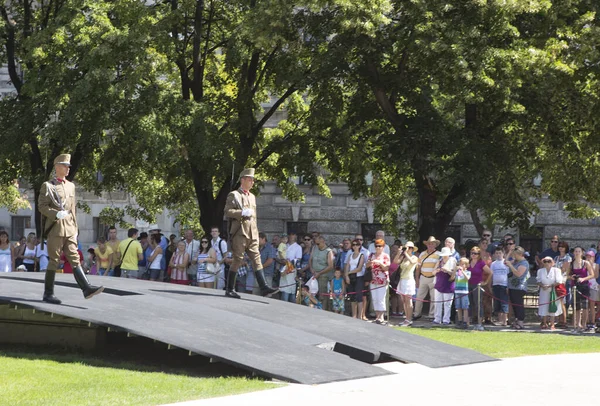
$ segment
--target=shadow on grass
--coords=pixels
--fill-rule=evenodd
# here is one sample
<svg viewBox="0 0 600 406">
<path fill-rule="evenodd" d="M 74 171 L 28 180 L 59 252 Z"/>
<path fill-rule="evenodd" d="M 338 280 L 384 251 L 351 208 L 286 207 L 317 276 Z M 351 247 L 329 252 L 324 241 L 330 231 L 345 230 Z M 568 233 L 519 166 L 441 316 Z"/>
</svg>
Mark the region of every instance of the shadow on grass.
<svg viewBox="0 0 600 406">
<path fill-rule="evenodd" d="M 49 360 L 61 363 L 80 363 L 90 366 L 144 372 L 159 372 L 169 374 L 208 378 L 227 377 L 252 377 L 252 372 L 231 365 L 218 362 L 212 362 L 209 358 L 198 355 L 190 356 L 187 351 L 179 349 L 167 349 L 164 343 L 160 343 L 141 337 L 127 337 L 126 334 L 113 333 L 105 346 L 102 350 L 87 351 L 70 349 L 54 346 L 29 346 L 0 344 L 0 356 L 31 360 Z M 259 375 L 254 378 L 262 379 Z"/>
</svg>

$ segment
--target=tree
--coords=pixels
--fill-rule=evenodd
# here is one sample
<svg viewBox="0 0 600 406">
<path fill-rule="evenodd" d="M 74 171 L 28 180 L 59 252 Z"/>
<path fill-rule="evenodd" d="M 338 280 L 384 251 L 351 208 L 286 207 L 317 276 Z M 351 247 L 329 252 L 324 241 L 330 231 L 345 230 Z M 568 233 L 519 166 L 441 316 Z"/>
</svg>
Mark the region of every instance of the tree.
<svg viewBox="0 0 600 406">
<path fill-rule="evenodd" d="M 76 0 L 63 2 L 42 1 L 36 9 L 27 2 L 13 3 L 3 7 L 4 24 L 2 28 L 5 54 L 17 94 L 3 102 L 2 111 L 6 112 L 2 137 L 11 146 L 4 158 L 21 164 L 18 176 L 29 180 L 36 191 L 52 168 L 51 158 L 66 148 L 74 151 L 71 179 L 76 176 L 79 184 L 98 194 L 119 188 L 134 194 L 136 205 L 124 209 L 108 208 L 104 213 L 115 221 L 127 214 L 150 221 L 164 206 L 188 215 L 197 215 L 204 229 L 221 222 L 226 194 L 235 187 L 238 173 L 246 166 L 257 166 L 265 177 L 276 179 L 288 197 L 302 200 L 302 195 L 287 178 L 298 174 L 326 191 L 321 173 L 324 162 L 306 124 L 308 107 L 303 98 L 332 33 L 331 25 L 352 27 L 358 32 L 367 32 L 380 22 L 388 2 L 375 0 L 358 4 L 346 1 L 323 2 L 309 0 L 297 5 L 285 2 L 174 0 L 146 4 L 131 0 L 103 1 Z M 269 121 L 285 107 L 288 117 L 272 129 Z"/>
<path fill-rule="evenodd" d="M 140 90 L 146 74 L 153 69 L 154 60 L 144 59 L 148 53 L 146 40 L 152 27 L 150 22 L 137 18 L 146 8 L 142 3 L 133 1 L 112 1 L 70 0 L 72 1 L 6 2 L 0 7 L 2 49 L 0 61 L 6 63 L 15 93 L 0 100 L 0 127 L 1 159 L 9 164 L 8 169 L 1 172 L 4 183 L 23 178 L 34 190 L 36 203 L 41 184 L 48 179 L 52 171 L 54 157 L 63 152 L 72 152 L 70 179 L 87 170 L 88 179 L 95 168 L 94 161 L 119 118 L 135 109 L 148 109 L 143 104 L 130 102 L 149 90 Z M 36 225 L 40 233 L 40 214 L 36 210 Z"/>
<path fill-rule="evenodd" d="M 370 193 L 378 200 L 378 213 L 391 225 L 397 221 L 398 211 L 409 215 L 412 209 L 403 203 L 415 202 L 418 216 L 415 233 L 423 240 L 430 235 L 442 236 L 458 210 L 463 206 L 507 225 L 529 226 L 529 216 L 536 208 L 534 198 L 545 192 L 569 201 L 575 200 L 572 187 L 561 182 L 559 188 L 550 180 L 563 163 L 552 159 L 542 161 L 538 157 L 551 155 L 557 149 L 549 139 L 549 131 L 576 142 L 582 136 L 569 130 L 570 115 L 553 129 L 540 125 L 558 110 L 564 111 L 565 103 L 549 96 L 569 87 L 571 97 L 590 84 L 589 79 L 582 84 L 574 73 L 583 66 L 581 51 L 593 49 L 592 32 L 598 31 L 594 5 L 589 1 L 572 2 L 567 6 L 554 6 L 548 1 L 518 1 L 509 3 L 396 1 L 388 15 L 389 23 L 380 26 L 371 37 L 348 30 L 331 43 L 332 53 L 337 55 L 326 69 L 336 75 L 314 87 L 312 128 L 335 137 L 328 149 L 330 162 L 337 156 L 344 158 L 335 166 L 338 177 L 348 178 L 355 193 Z M 573 162 L 585 180 L 598 171 L 598 165 Z M 378 191 L 368 190 L 363 175 L 372 170 L 378 180 Z M 591 114 L 598 104 L 587 112 L 574 107 L 582 122 L 594 126 Z M 533 180 L 540 172 L 546 180 L 542 189 L 535 187 Z M 322 111 L 342 111 L 341 115 L 323 114 Z M 570 34 L 577 40 L 565 41 Z M 589 193 L 586 198 L 597 199 Z"/>
</svg>

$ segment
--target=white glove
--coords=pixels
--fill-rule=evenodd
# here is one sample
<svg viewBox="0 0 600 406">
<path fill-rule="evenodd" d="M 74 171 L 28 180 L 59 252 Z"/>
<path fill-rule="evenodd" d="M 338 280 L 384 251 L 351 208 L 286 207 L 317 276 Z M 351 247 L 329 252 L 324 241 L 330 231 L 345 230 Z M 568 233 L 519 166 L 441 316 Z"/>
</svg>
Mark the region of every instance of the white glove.
<svg viewBox="0 0 600 406">
<path fill-rule="evenodd" d="M 252 217 L 254 214 L 254 210 L 250 208 L 246 208 L 242 209 L 242 216 L 245 217 Z"/>
<path fill-rule="evenodd" d="M 56 218 L 60 220 L 61 219 L 63 219 L 68 216 L 69 212 L 65 210 L 64 210 L 57 212 Z"/>
</svg>

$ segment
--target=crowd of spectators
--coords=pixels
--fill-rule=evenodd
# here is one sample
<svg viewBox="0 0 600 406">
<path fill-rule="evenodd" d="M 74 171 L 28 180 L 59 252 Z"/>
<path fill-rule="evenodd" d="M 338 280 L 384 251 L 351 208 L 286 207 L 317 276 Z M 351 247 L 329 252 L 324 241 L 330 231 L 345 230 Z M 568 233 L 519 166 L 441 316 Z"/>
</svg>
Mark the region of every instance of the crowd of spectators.
<svg viewBox="0 0 600 406">
<path fill-rule="evenodd" d="M 516 245 L 514 235 L 506 234 L 502 240 L 494 242 L 490 231 L 484 230 L 481 239 L 455 247 L 455 240 L 449 236 L 443 243 L 433 236 L 422 242 L 424 249 L 419 253 L 414 243 L 397 240 L 390 246 L 386 244 L 384 231 L 378 231 L 373 241 L 365 242 L 362 235 L 346 238 L 337 246 L 327 244 L 326 239 L 316 231 L 299 237 L 294 231 L 284 235 L 274 235 L 270 242 L 264 233 L 259 233 L 259 248 L 267 283 L 280 290 L 275 295 L 281 300 L 350 316 L 384 325 L 393 318 L 404 318 L 401 326 L 410 327 L 414 321 L 425 317 L 432 323 L 467 328 L 474 324 L 509 326 L 523 330 L 526 313 L 525 298 L 532 290 L 537 291 L 539 328 L 552 330 L 572 326 L 579 331 L 595 331 L 600 310 L 600 254 L 596 249 L 570 248 L 567 242 L 553 236 L 547 249 L 532 258 L 524 248 Z M 186 230 L 180 240 L 174 233 L 167 239 L 157 227 L 146 233 L 130 228 L 126 239 L 118 241 L 116 227 L 110 227 L 107 238 L 98 238 L 97 247 L 88 249 L 86 257 L 78 250 L 87 273 L 103 276 L 116 276 L 219 289 L 223 289 L 232 254 L 218 227 L 212 227 L 209 233 L 196 240 L 193 230 Z M 6 231 L 0 231 L 0 272 L 23 271 L 45 271 L 49 259 L 46 249 L 33 232 L 12 246 Z M 260 294 L 250 262 L 246 259 L 238 271 L 237 292 Z M 70 273 L 70 265 L 62 259 L 59 272 Z M 571 307 L 574 320 L 568 321 L 567 316 Z"/>
</svg>

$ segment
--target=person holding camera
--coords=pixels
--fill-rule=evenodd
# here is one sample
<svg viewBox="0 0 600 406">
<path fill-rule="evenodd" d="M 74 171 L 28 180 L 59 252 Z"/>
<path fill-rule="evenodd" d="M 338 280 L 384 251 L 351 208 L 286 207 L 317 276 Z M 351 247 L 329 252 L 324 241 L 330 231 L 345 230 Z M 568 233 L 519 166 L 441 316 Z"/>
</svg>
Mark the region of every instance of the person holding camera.
<svg viewBox="0 0 600 406">
<path fill-rule="evenodd" d="M 408 241 L 399 253 L 397 260 L 399 264 L 400 279 L 397 290 L 401 296 L 405 314 L 405 319 L 401 327 L 407 327 L 412 325 L 413 305 L 412 298 L 416 293 L 415 271 L 418 263 L 418 257 L 414 254 L 415 246 L 412 241 Z"/>
<path fill-rule="evenodd" d="M 589 279 L 593 279 L 594 275 L 591 263 L 583 258 L 584 252 L 582 247 L 576 246 L 573 252 L 573 259 L 568 274 L 568 278 L 573 281 L 576 289 L 576 297 L 574 303 L 576 331 L 581 332 L 586 326 L 585 324 L 588 318 L 588 299 L 590 295 Z"/>
<path fill-rule="evenodd" d="M 525 258 L 525 250 L 522 246 L 517 246 L 512 253 L 513 258 L 505 261 L 505 263 L 510 269 L 508 284 L 510 302 L 512 303 L 515 316 L 516 319 L 512 326 L 515 329 L 520 330 L 524 329 L 525 310 L 524 305 L 524 297 L 527 292 L 527 280 L 529 276 L 529 263 Z"/>
</svg>

